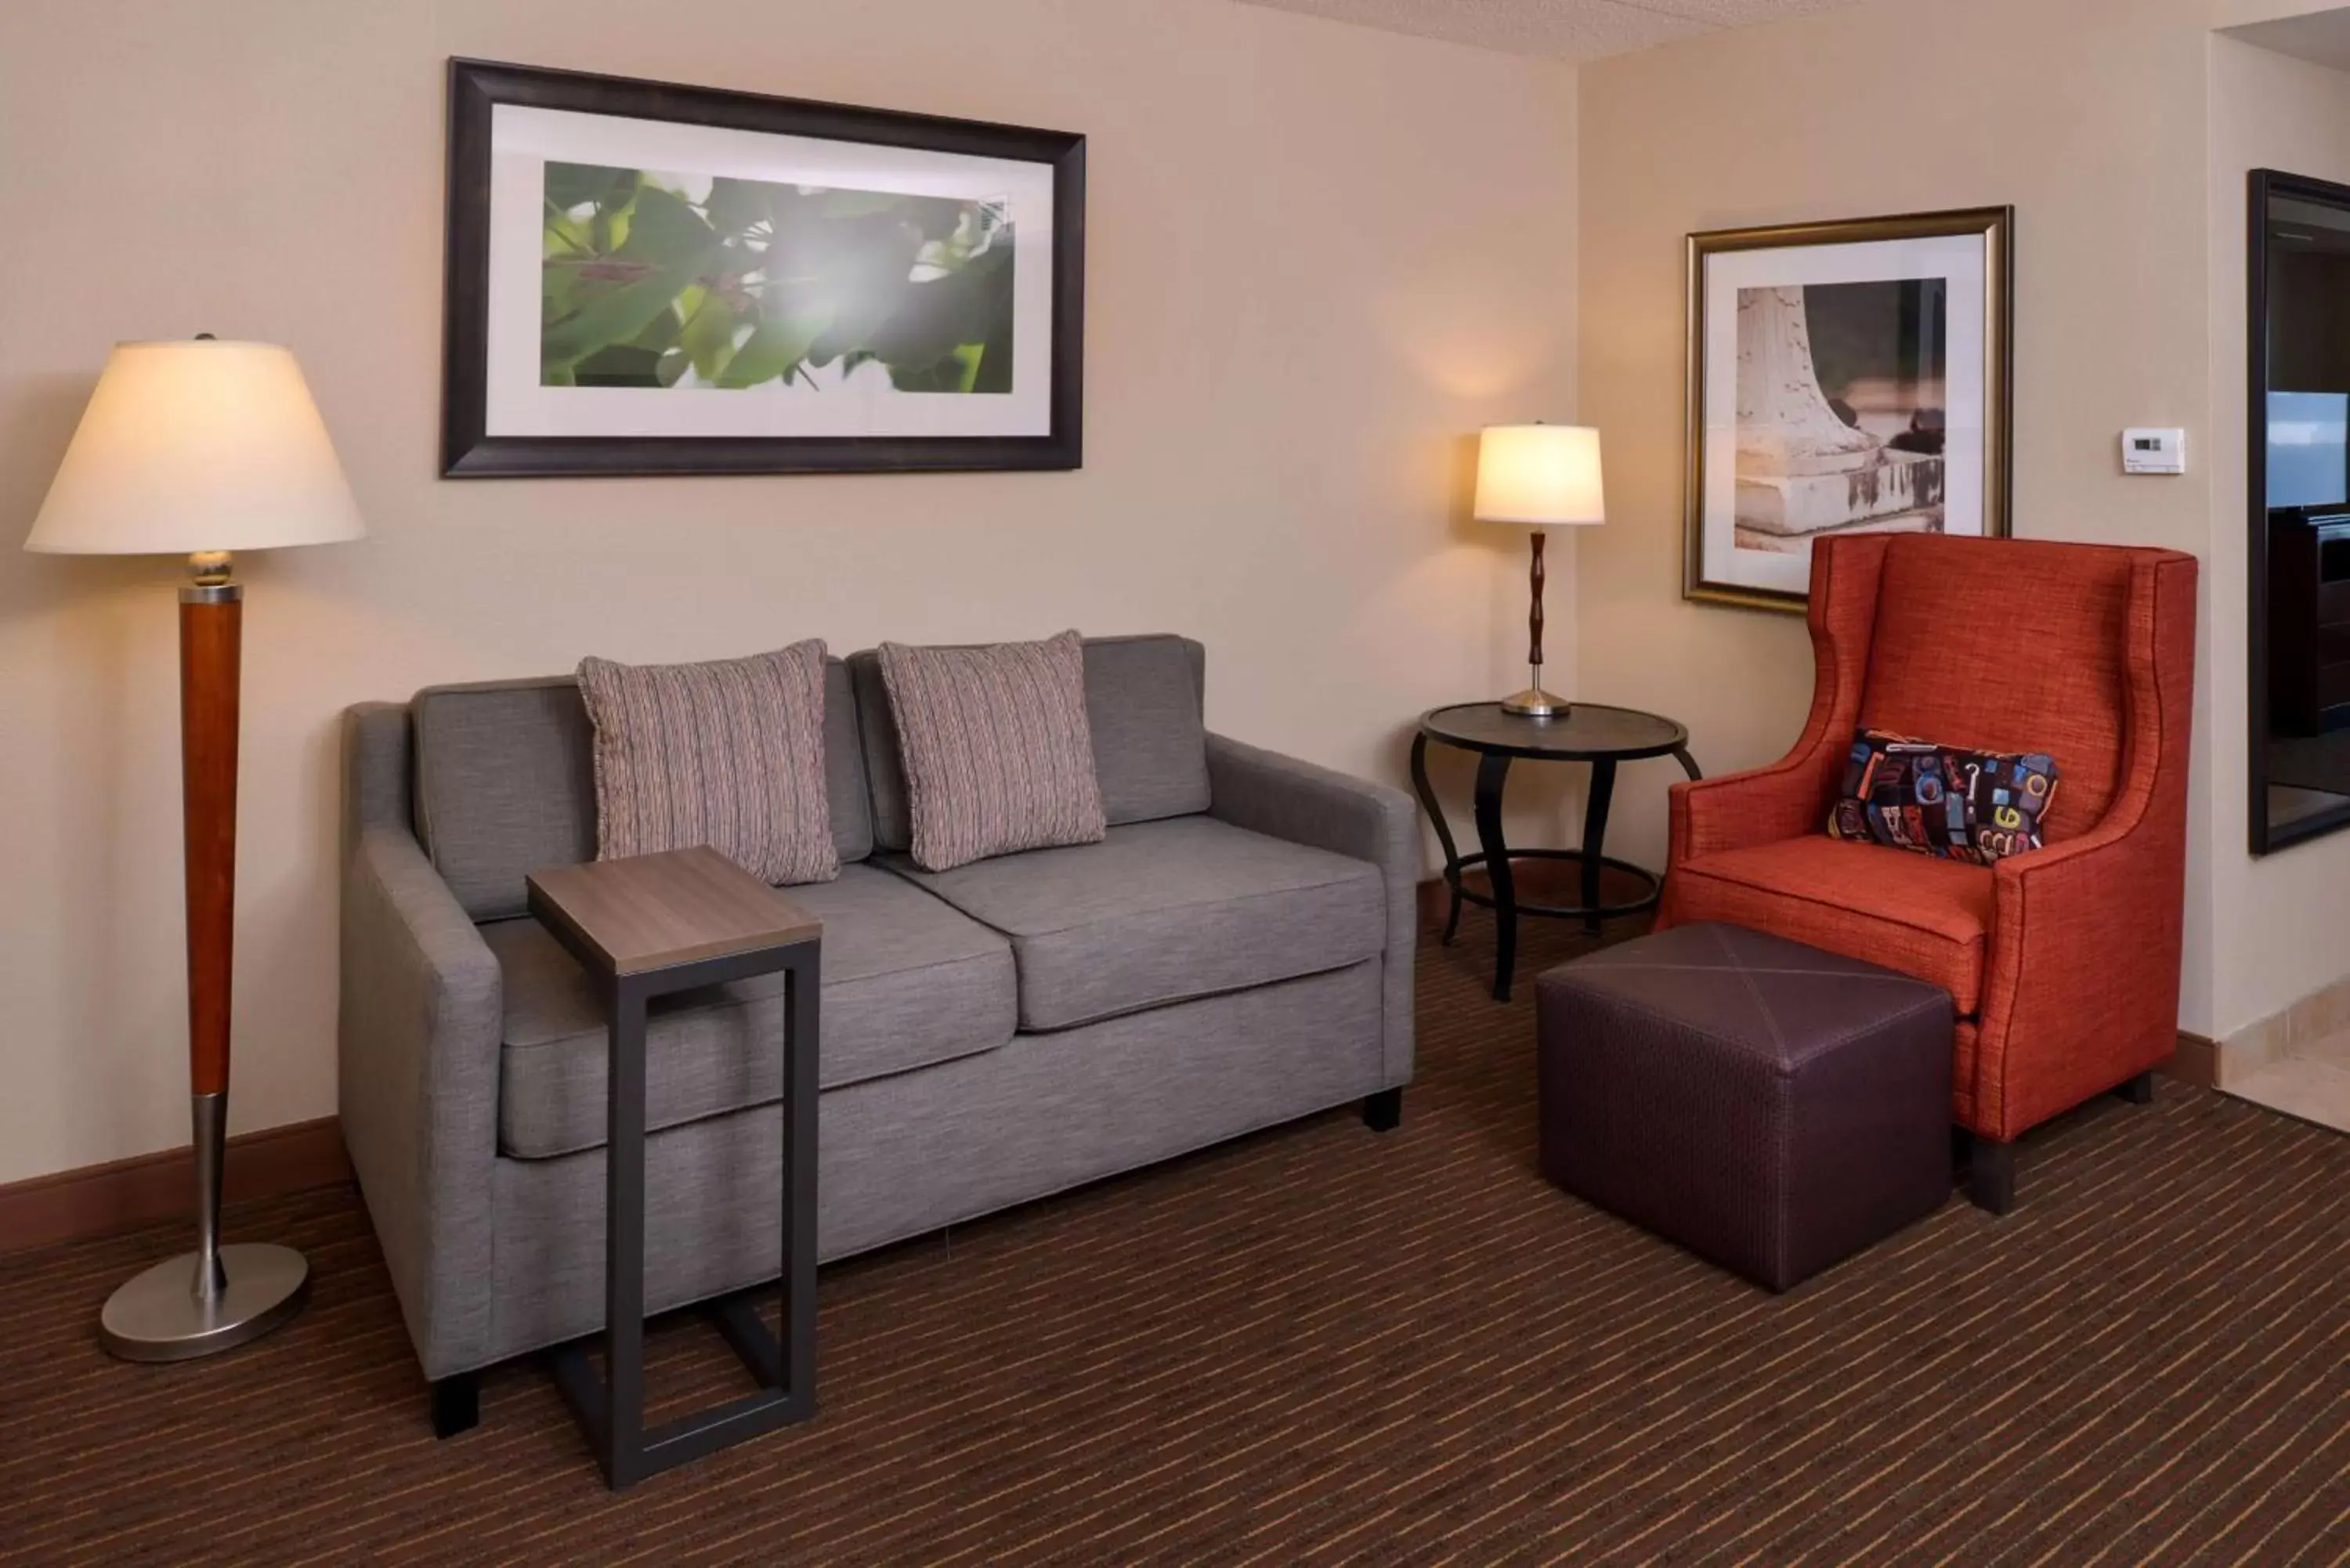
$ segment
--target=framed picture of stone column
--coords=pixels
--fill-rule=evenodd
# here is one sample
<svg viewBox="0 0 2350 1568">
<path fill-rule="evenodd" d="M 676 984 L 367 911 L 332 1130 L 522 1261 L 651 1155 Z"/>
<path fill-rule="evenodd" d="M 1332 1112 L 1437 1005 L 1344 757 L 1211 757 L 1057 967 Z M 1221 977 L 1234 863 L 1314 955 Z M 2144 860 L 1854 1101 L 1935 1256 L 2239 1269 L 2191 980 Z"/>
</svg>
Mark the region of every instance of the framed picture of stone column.
<svg viewBox="0 0 2350 1568">
<path fill-rule="evenodd" d="M 1085 139 L 1074 133 L 457 58 L 451 63 L 442 473 L 452 476 L 1076 468 L 1081 460 Z"/>
<path fill-rule="evenodd" d="M 1812 543 L 1841 534 L 1895 532 L 2004 536 L 2010 532 L 2012 208 L 1991 209 L 1697 234 L 1688 239 L 1689 338 L 1685 597 L 1802 613 L 1807 602 Z"/>
</svg>

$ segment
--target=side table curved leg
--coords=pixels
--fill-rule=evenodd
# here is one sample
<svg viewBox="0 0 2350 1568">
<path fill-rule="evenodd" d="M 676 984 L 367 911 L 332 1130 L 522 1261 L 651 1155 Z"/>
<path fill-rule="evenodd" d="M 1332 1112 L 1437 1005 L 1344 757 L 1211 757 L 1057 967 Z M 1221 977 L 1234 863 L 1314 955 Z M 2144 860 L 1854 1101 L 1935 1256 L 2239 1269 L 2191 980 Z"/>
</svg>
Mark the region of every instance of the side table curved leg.
<svg viewBox="0 0 2350 1568">
<path fill-rule="evenodd" d="M 1586 809 L 1580 861 L 1580 900 L 1584 909 L 1596 911 L 1601 908 L 1604 843 L 1617 765 L 1613 759 L 1604 758 L 1593 761 Z M 1594 938 L 1602 934 L 1604 921 L 1596 912 L 1585 916 L 1586 934 Z"/>
<path fill-rule="evenodd" d="M 1508 849 L 1503 834 L 1502 809 L 1503 791 L 1512 759 L 1507 754 L 1488 753 L 1481 756 L 1475 784 L 1475 816 L 1483 864 L 1489 875 L 1497 931 L 1496 968 L 1493 992 L 1495 1001 L 1509 1001 L 1513 980 L 1518 916 Z"/>
<path fill-rule="evenodd" d="M 1683 769 L 1689 779 L 1693 782 L 1701 780 L 1703 775 L 1685 744 L 1675 748 L 1671 754 Z"/>
<path fill-rule="evenodd" d="M 1450 946 L 1456 934 L 1462 906 L 1459 857 L 1445 815 L 1435 796 L 1425 766 L 1428 741 L 1425 733 L 1415 735 L 1411 747 L 1409 767 L 1410 776 L 1420 805 L 1437 836 L 1445 861 L 1442 875 L 1449 892 L 1449 911 L 1441 940 L 1442 945 Z"/>
</svg>

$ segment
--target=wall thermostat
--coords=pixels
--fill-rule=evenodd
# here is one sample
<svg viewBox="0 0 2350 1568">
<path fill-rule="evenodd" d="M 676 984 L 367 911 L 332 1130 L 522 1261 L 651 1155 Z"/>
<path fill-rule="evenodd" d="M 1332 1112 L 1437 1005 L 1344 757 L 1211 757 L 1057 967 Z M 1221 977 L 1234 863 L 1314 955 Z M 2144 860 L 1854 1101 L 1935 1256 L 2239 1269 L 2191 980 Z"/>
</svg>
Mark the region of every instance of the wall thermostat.
<svg viewBox="0 0 2350 1568">
<path fill-rule="evenodd" d="M 2122 440 L 2124 472 L 2133 474 L 2183 474 L 2186 471 L 2186 431 L 2180 429 L 2136 428 L 2124 431 Z"/>
</svg>

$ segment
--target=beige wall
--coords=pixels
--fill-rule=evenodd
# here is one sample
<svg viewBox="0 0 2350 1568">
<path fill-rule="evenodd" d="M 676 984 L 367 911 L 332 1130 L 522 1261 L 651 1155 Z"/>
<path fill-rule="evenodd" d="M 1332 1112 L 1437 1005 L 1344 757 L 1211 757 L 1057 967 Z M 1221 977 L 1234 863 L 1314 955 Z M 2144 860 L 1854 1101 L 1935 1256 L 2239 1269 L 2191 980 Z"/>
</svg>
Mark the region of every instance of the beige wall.
<svg viewBox="0 0 2350 1568">
<path fill-rule="evenodd" d="M 2350 182 L 2350 76 L 2218 36 L 2210 43 L 2210 253 L 2211 402 L 2208 443 L 2213 549 L 2210 560 L 2210 684 L 2219 720 L 2210 735 L 2209 832 L 2212 847 L 2213 1035 L 2224 1038 L 2350 973 L 2350 834 L 2335 835 L 2256 859 L 2248 851 L 2248 767 L 2243 698 L 2247 674 L 2247 174 L 2262 167 Z"/>
<path fill-rule="evenodd" d="M 586 651 L 650 660 L 741 653 L 819 634 L 844 650 L 879 638 L 960 639 L 1177 628 L 1209 642 L 1211 722 L 1327 763 L 1399 780 L 1406 721 L 1421 707 L 1517 683 L 1523 541 L 1457 523 L 1465 434 L 1493 420 L 1573 417 L 1575 93 L 1571 70 L 1207 0 L 708 0 L 686 8 L 614 0 L 387 5 L 383 0 L 10 0 L 0 15 L 0 195 L 12 231 L 0 270 L 0 537 L 22 536 L 110 341 L 206 331 L 286 341 L 300 354 L 375 531 L 359 545 L 249 559 L 235 1127 L 251 1129 L 333 1110 L 333 730 L 341 706 L 441 680 L 567 669 Z M 448 483 L 437 480 L 443 58 L 455 53 L 1068 128 L 1091 137 L 1087 465 L 1076 474 Z M 0 1182 L 185 1142 L 171 562 L 35 559 L 0 549 Z M 1572 604 L 1553 619 L 1571 652 Z"/>
<path fill-rule="evenodd" d="M 2211 528 L 2205 220 L 2206 0 L 1882 0 L 1878 3 L 1596 63 L 1582 72 L 1582 410 L 1608 432 L 1612 522 L 1584 543 L 1579 580 L 1581 697 L 1656 707 L 1689 722 L 1700 763 L 1717 773 L 1777 757 L 1798 731 L 1811 689 L 1812 659 L 1801 621 L 1681 601 L 1682 236 L 1692 230 L 2007 203 L 2018 208 L 2015 520 L 2024 536 L 2168 545 L 2207 556 Z M 2211 836 L 2199 832 L 2191 855 L 2185 1019 L 2199 1029 L 2211 1017 Z M 2187 426 L 2194 471 L 2182 479 L 2124 478 L 2118 469 L 2118 431 L 2136 424 Z M 1663 778 L 1620 791 L 1627 850 L 1637 858 L 1663 853 Z M 2198 684 L 2203 736 L 2241 732 L 2211 719 L 2209 680 Z M 2209 814 L 2212 797 L 2199 767 L 2196 811 Z"/>
</svg>

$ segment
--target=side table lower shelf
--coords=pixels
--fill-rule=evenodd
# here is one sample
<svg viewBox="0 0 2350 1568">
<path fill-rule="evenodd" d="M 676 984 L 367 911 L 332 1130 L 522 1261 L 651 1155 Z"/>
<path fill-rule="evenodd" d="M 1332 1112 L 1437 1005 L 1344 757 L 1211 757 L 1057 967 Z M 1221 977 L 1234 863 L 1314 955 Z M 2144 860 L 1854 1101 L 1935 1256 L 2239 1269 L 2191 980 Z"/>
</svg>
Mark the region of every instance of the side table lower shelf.
<svg viewBox="0 0 2350 1568">
<path fill-rule="evenodd" d="M 592 1340 L 577 1342 L 549 1353 L 551 1370 L 560 1393 L 599 1459 L 613 1490 L 620 1490 L 650 1475 L 712 1454 L 740 1441 L 804 1420 L 816 1413 L 812 1378 L 795 1379 L 782 1364 L 784 1350 L 760 1317 L 756 1304 L 770 1290 L 766 1286 L 714 1302 L 702 1309 L 762 1387 L 759 1392 L 645 1429 L 639 1403 L 633 1433 L 613 1431 L 608 1382 L 596 1372 L 588 1354 Z M 641 1323 L 636 1335 L 641 1346 Z"/>
<path fill-rule="evenodd" d="M 1521 916 L 1576 919 L 1596 938 L 1606 920 L 1641 914 L 1658 906 L 1663 880 L 1656 872 L 1603 853 L 1619 763 L 1670 756 L 1692 782 L 1703 776 L 1688 749 L 1685 727 L 1659 715 L 1593 703 L 1574 703 L 1563 713 L 1544 719 L 1512 714 L 1495 703 L 1468 703 L 1424 713 L 1411 744 L 1409 765 L 1414 790 L 1444 853 L 1442 877 L 1450 897 L 1443 941 L 1452 941 L 1464 903 L 1491 909 L 1496 919 L 1495 1001 L 1510 1001 L 1515 974 L 1518 920 Z M 1503 792 L 1514 759 L 1586 763 L 1590 767 L 1580 848 L 1512 848 L 1503 836 Z M 1462 855 L 1429 777 L 1426 756 L 1431 742 L 1476 754 L 1474 820 L 1480 848 Z M 1578 870 L 1579 901 L 1572 906 L 1520 902 L 1512 862 L 1530 860 L 1573 863 Z M 1603 872 L 1627 873 L 1641 885 L 1639 896 L 1609 903 L 1602 899 Z M 1490 893 L 1468 888 L 1464 876 L 1474 868 L 1486 872 Z"/>
</svg>

